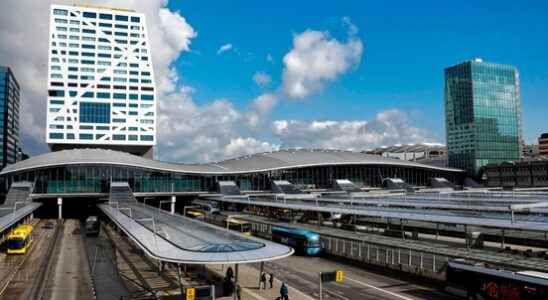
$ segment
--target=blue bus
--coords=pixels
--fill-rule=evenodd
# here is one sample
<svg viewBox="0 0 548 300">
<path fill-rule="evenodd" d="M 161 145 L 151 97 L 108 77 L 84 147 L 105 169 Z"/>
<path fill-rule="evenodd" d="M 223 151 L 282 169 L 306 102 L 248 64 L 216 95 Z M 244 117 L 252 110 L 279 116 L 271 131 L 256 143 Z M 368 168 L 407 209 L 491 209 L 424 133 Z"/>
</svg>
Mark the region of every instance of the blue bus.
<svg viewBox="0 0 548 300">
<path fill-rule="evenodd" d="M 297 229 L 281 227 L 272 227 L 272 241 L 284 244 L 293 247 L 296 253 L 304 255 L 313 256 L 318 255 L 321 250 L 320 239 L 320 235 L 317 233 L 302 229 Z"/>
</svg>

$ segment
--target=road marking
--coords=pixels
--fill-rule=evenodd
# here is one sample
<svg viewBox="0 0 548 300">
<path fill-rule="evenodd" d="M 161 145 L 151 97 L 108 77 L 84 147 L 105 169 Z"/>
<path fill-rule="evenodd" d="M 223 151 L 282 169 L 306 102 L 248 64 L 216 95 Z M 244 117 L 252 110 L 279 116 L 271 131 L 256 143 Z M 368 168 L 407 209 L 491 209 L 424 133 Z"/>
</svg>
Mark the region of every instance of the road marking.
<svg viewBox="0 0 548 300">
<path fill-rule="evenodd" d="M 297 289 L 292 287 L 293 286 L 289 286 L 286 282 L 286 285 L 288 288 L 289 289 L 296 291 L 297 293 L 301 295 L 307 299 L 313 300 L 317 300 L 315 299 L 301 291 Z"/>
<path fill-rule="evenodd" d="M 350 299 L 334 292 L 326 289 L 324 287 L 323 291 L 326 293 L 339 298 L 342 299 L 346 300 L 350 300 Z"/>
<path fill-rule="evenodd" d="M 369 284 L 351 278 L 347 276 L 348 277 L 344 278 L 355 283 L 371 288 L 376 290 L 390 295 L 400 299 L 407 300 L 414 300 L 414 299 L 406 297 L 396 293 L 383 289 L 379 288 Z"/>
</svg>

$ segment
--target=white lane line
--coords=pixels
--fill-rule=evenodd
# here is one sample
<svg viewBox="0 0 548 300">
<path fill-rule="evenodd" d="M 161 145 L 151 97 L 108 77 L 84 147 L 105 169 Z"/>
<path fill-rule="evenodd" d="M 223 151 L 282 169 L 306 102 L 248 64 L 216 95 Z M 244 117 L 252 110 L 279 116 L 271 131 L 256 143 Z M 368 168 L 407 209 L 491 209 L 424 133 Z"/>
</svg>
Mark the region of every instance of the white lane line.
<svg viewBox="0 0 548 300">
<path fill-rule="evenodd" d="M 324 292 L 331 295 L 341 299 L 348 300 L 352 300 L 348 298 L 334 292 L 326 289 L 323 289 Z"/>
<path fill-rule="evenodd" d="M 291 286 L 289 286 L 286 282 L 286 286 L 289 287 L 287 288 L 296 292 L 305 298 L 306 299 L 315 300 L 317 299 L 313 298 L 312 297 L 297 289 Z"/>
<path fill-rule="evenodd" d="M 396 293 L 370 285 L 366 283 L 345 276 L 345 280 L 346 279 L 353 282 L 363 286 L 365 286 L 376 290 L 390 295 L 397 298 L 405 300 L 414 300 L 414 299 L 406 297 Z"/>
</svg>

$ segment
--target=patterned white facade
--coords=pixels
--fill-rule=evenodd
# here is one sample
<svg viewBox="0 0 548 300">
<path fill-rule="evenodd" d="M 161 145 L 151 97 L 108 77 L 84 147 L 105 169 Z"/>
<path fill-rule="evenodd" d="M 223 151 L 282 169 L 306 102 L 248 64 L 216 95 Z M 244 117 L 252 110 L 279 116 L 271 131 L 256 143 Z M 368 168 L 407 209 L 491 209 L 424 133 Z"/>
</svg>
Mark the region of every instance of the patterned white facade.
<svg viewBox="0 0 548 300">
<path fill-rule="evenodd" d="M 50 21 L 47 115 L 47 142 L 51 147 L 78 144 L 88 146 L 102 146 L 117 145 L 129 148 L 133 146 L 147 146 L 151 148 L 156 144 L 156 90 L 146 23 L 144 14 L 127 10 L 79 6 L 52 5 Z"/>
</svg>

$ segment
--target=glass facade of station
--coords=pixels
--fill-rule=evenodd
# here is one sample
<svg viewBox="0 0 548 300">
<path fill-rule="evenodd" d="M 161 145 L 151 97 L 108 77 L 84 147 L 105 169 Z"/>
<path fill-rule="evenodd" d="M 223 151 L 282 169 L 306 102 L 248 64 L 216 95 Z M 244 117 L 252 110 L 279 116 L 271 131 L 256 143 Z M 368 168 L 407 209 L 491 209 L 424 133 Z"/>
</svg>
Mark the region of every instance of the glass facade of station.
<svg viewBox="0 0 548 300">
<path fill-rule="evenodd" d="M 412 185 L 425 186 L 429 185 L 431 177 L 443 177 L 457 184 L 462 182 L 462 173 L 414 167 L 378 165 L 345 165 L 308 167 L 242 174 L 210 175 L 194 175 L 155 171 L 147 169 L 109 165 L 76 165 L 40 169 L 18 172 L 7 176 L 10 183 L 17 181 L 30 181 L 35 183 L 34 193 L 41 194 L 70 193 L 108 193 L 110 186 L 110 182 L 119 181 L 128 182 L 133 191 L 137 193 L 170 192 L 216 192 L 218 181 L 235 181 L 242 191 L 266 191 L 270 190 L 272 180 L 288 180 L 299 188 L 333 188 L 335 179 L 348 179 L 360 186 L 380 187 L 382 183 L 382 178 L 397 177 Z"/>
<path fill-rule="evenodd" d="M 447 139 L 449 166 L 467 170 L 470 175 L 478 175 L 480 168 L 490 163 L 499 163 L 505 161 L 514 161 L 520 159 L 521 121 L 521 105 L 519 85 L 519 75 L 516 67 L 483 62 L 479 60 L 473 60 L 445 69 L 445 106 Z"/>
</svg>

